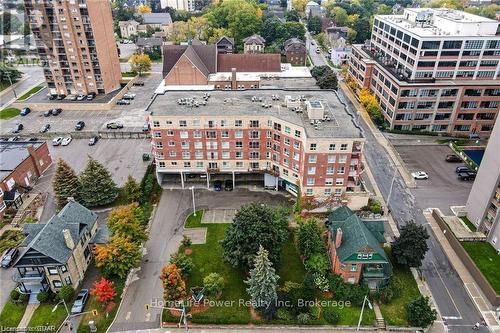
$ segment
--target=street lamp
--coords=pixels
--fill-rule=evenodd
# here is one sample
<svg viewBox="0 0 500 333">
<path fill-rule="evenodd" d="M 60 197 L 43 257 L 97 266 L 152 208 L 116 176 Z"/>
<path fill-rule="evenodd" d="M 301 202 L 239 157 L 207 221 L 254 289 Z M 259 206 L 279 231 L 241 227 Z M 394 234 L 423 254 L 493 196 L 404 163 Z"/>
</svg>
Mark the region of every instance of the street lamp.
<svg viewBox="0 0 500 333">
<path fill-rule="evenodd" d="M 69 311 L 68 310 L 67 305 L 64 299 L 62 300 L 54 306 L 51 312 L 53 313 L 54 312 L 57 310 L 59 304 L 64 304 L 65 309 L 68 316 L 70 315 Z"/>
<path fill-rule="evenodd" d="M 10 72 L 6 72 L 5 75 L 7 75 L 8 78 L 11 86 L 12 86 L 12 90 L 14 94 L 14 96 L 17 100 L 17 95 L 15 91 L 15 87 L 14 89 L 12 81 L 11 79 L 11 75 L 10 77 L 11 73 Z"/>
<path fill-rule="evenodd" d="M 387 213 L 389 213 L 389 204 L 392 194 L 397 172 L 397 168 L 394 164 L 394 171 L 391 183 L 390 189 L 386 202 L 387 209 Z"/>
<path fill-rule="evenodd" d="M 197 217 L 196 216 L 195 198 L 194 191 L 194 186 L 192 186 L 190 187 L 192 195 L 193 211 L 193 216 Z"/>
<path fill-rule="evenodd" d="M 365 294 L 362 307 L 358 323 L 357 327 L 357 331 L 359 331 L 361 323 L 364 310 L 365 306 L 365 303 L 368 303 L 369 308 L 372 309 L 373 309 L 372 305 L 366 295 Z"/>
</svg>

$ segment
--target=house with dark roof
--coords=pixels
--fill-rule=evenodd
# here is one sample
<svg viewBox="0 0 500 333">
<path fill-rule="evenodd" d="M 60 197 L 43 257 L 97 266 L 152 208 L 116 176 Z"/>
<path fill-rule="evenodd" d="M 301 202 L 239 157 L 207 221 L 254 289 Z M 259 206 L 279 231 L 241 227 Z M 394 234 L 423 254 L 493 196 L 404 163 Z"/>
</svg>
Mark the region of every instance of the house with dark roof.
<svg viewBox="0 0 500 333">
<path fill-rule="evenodd" d="M 346 206 L 341 206 L 331 213 L 328 217 L 328 249 L 332 272 L 341 276 L 346 283 L 356 284 L 361 283 L 366 283 L 370 289 L 377 289 L 386 285 L 392 273 L 392 266 L 381 244 L 385 243 L 384 234 L 384 226 L 383 221 L 365 221 L 360 218 Z"/>
<path fill-rule="evenodd" d="M 234 38 L 229 37 L 225 36 L 223 36 L 216 42 L 217 47 L 217 51 L 219 54 L 224 53 L 233 53 L 234 51 Z"/>
<path fill-rule="evenodd" d="M 105 243 L 107 239 L 107 232 L 99 230 L 107 226 L 97 226 L 98 215 L 73 200 L 69 200 L 62 210 L 51 218 L 46 223 L 26 224 L 22 227 L 26 237 L 20 247 L 20 255 L 14 264 L 15 272 L 12 279 L 18 283 L 19 291 L 30 295 L 30 300 L 35 299 L 37 293 L 51 289 L 54 293 L 67 284 L 77 288 L 82 281 L 92 257 L 92 246 L 96 243 Z"/>
<path fill-rule="evenodd" d="M 305 66 L 307 57 L 307 50 L 304 42 L 297 38 L 291 38 L 286 40 L 284 44 L 284 54 L 285 52 L 287 62 L 296 65 L 301 65 Z"/>
<path fill-rule="evenodd" d="M 38 141 L 0 141 L 0 218 L 3 218 L 6 209 L 11 206 L 16 209 L 20 207 L 23 203 L 22 194 L 30 189 L 36 181 L 52 164 L 52 160 L 46 142 Z"/>
<path fill-rule="evenodd" d="M 136 44 L 138 48 L 142 51 L 149 51 L 155 49 L 161 52 L 161 47 L 163 44 L 163 39 L 161 38 L 154 37 L 144 38 L 140 37 L 142 38 L 138 38 Z"/>
<path fill-rule="evenodd" d="M 262 53 L 264 52 L 265 44 L 265 39 L 259 35 L 255 34 L 254 35 L 247 37 L 243 39 L 244 47 L 244 53 Z"/>
</svg>

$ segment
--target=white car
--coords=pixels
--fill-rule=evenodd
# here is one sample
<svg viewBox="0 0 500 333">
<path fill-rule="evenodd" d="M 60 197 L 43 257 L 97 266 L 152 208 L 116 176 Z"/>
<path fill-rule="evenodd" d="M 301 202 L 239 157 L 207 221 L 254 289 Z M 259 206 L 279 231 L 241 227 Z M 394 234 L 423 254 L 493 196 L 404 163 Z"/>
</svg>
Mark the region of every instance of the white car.
<svg viewBox="0 0 500 333">
<path fill-rule="evenodd" d="M 429 177 L 427 173 L 423 171 L 418 171 L 411 173 L 411 174 L 414 179 L 428 179 Z"/>
<path fill-rule="evenodd" d="M 70 136 L 68 136 L 64 138 L 61 143 L 62 146 L 66 146 L 70 144 L 69 143 L 72 141 L 72 137 Z"/>
<path fill-rule="evenodd" d="M 52 144 L 54 146 L 58 146 L 62 143 L 63 139 L 62 137 L 57 137 L 53 139 Z"/>
</svg>

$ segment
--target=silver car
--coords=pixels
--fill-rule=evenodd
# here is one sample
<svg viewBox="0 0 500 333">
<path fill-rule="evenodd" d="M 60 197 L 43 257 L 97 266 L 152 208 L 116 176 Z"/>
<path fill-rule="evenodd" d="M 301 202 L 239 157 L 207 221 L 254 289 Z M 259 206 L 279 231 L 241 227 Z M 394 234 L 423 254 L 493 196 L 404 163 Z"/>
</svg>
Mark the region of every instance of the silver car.
<svg viewBox="0 0 500 333">
<path fill-rule="evenodd" d="M 89 290 L 87 289 L 82 289 L 78 294 L 73 305 L 71 309 L 71 314 L 77 314 L 83 312 L 83 310 L 88 299 L 89 294 Z"/>
</svg>

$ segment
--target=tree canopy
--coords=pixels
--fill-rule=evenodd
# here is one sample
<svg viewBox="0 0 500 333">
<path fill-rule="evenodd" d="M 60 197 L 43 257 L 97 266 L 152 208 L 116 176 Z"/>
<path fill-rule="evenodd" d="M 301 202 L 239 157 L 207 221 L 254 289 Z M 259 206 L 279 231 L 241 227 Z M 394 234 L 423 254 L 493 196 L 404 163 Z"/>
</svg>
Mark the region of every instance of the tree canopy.
<svg viewBox="0 0 500 333">
<path fill-rule="evenodd" d="M 85 168 L 80 175 L 81 190 L 80 195 L 81 199 L 86 207 L 93 207 L 107 205 L 114 201 L 118 195 L 118 190 L 116 185 L 112 179 L 108 170 L 96 160 L 90 157 Z"/>
<path fill-rule="evenodd" d="M 66 205 L 68 198 L 72 197 L 75 201 L 80 202 L 80 194 L 81 184 L 79 179 L 75 171 L 63 160 L 59 159 L 57 163 L 56 168 L 53 184 L 54 195 L 57 203 L 58 208 L 60 209 Z"/>
<path fill-rule="evenodd" d="M 426 229 L 423 226 L 417 225 L 413 222 L 405 224 L 401 229 L 400 236 L 396 238 L 392 245 L 392 252 L 398 263 L 404 265 L 411 267 L 420 267 L 425 255 L 429 248 L 427 244 L 427 240 L 429 236 Z"/>
</svg>

